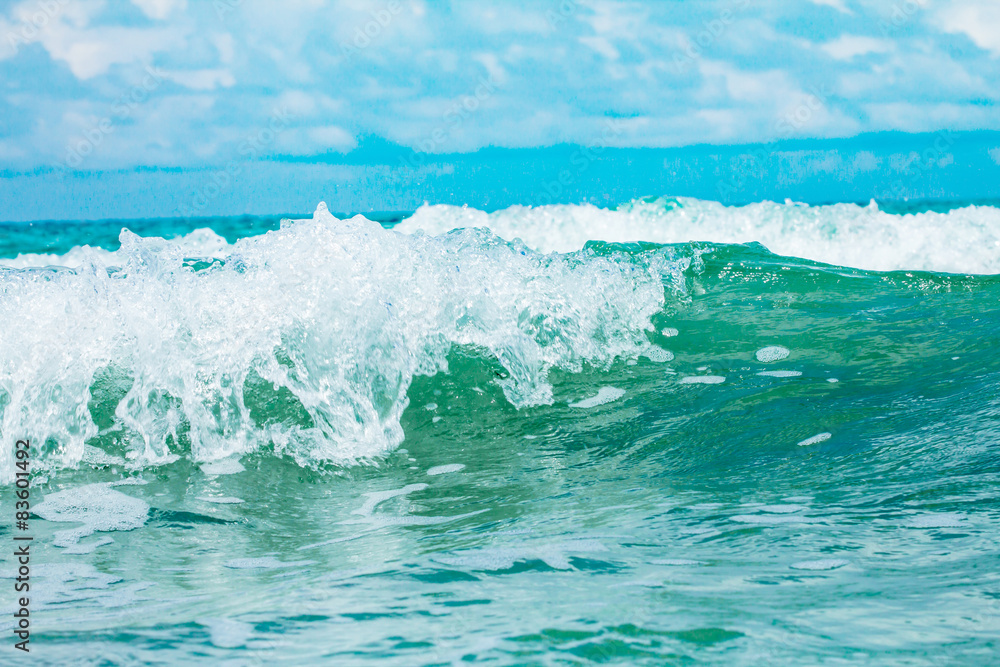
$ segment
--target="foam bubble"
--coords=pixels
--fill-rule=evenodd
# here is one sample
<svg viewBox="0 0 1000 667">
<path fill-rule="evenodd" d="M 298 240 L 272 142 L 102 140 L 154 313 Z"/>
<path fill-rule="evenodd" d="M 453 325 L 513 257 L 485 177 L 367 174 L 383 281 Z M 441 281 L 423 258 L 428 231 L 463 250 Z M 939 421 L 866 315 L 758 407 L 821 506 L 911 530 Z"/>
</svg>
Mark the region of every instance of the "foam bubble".
<svg viewBox="0 0 1000 667">
<path fill-rule="evenodd" d="M 626 394 L 625 390 L 613 387 L 601 387 L 595 396 L 569 404 L 569 407 L 578 408 L 591 408 L 612 402 L 620 399 Z"/>
<path fill-rule="evenodd" d="M 756 373 L 758 376 L 782 378 L 800 377 L 803 372 L 788 370 L 776 370 L 772 371 L 764 371 Z"/>
<path fill-rule="evenodd" d="M 447 464 L 445 465 L 435 466 L 427 470 L 427 475 L 432 476 L 457 472 L 463 470 L 466 466 L 463 464 Z"/>
<path fill-rule="evenodd" d="M 688 376 L 680 379 L 680 384 L 720 384 L 724 382 L 726 378 L 723 376 L 709 375 L 703 376 Z"/>
<path fill-rule="evenodd" d="M 808 446 L 816 444 L 827 441 L 832 437 L 832 433 L 827 432 L 823 432 L 815 435 L 799 442 L 798 441 L 798 446 Z"/>
<path fill-rule="evenodd" d="M 661 363 L 668 362 L 674 359 L 674 353 L 652 345 L 641 354 L 645 357 L 654 362 Z"/>
<path fill-rule="evenodd" d="M 215 476 L 238 474 L 239 473 L 245 471 L 245 467 L 236 459 L 223 459 L 221 460 L 209 462 L 201 465 L 200 468 L 206 475 Z"/>
<path fill-rule="evenodd" d="M 755 354 L 756 360 L 762 363 L 769 363 L 787 358 L 791 352 L 787 348 L 780 346 L 769 346 L 759 349 Z"/>
</svg>

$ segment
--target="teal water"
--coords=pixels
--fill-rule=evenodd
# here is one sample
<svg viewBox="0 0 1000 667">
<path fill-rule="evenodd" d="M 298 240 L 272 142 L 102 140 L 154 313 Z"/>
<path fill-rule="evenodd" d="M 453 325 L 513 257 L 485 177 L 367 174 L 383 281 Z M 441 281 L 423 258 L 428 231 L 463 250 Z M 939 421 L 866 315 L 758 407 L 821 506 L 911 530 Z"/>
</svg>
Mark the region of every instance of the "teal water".
<svg viewBox="0 0 1000 667">
<path fill-rule="evenodd" d="M 902 213 L 860 206 L 757 205 L 735 210 L 686 200 L 651 200 L 608 211 L 581 206 L 482 212 L 428 206 L 403 220 L 338 219 L 321 208 L 310 220 L 230 219 L 159 228 L 172 241 L 121 231 L 122 222 L 68 227 L 57 242 L 39 225 L 4 248 L 0 284 L 0 338 L 0 427 L 3 439 L 0 539 L 12 542 L 14 438 L 33 438 L 32 653 L 23 657 L 2 646 L 3 664 L 329 664 L 968 665 L 994 662 L 1000 633 L 1000 358 L 1000 210 L 986 206 L 927 207 Z M 13 562 L 5 547 L 0 568 L 3 608 L 13 608 Z"/>
</svg>

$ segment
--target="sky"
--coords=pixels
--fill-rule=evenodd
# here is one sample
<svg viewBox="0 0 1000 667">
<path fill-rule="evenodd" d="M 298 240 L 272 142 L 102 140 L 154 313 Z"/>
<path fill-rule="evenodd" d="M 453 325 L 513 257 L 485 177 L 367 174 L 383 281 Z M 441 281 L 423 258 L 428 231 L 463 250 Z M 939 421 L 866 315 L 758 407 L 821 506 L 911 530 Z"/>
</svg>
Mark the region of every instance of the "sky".
<svg viewBox="0 0 1000 667">
<path fill-rule="evenodd" d="M 164 174 L 160 182 L 172 195 L 198 188 L 175 174 L 227 171 L 231 179 L 288 177 L 303 165 L 352 164 L 355 171 L 384 163 L 419 170 L 443 155 L 474 153 L 484 148 L 536 149 L 567 144 L 632 149 L 667 149 L 705 144 L 727 146 L 810 139 L 831 140 L 889 131 L 919 134 L 1000 130 L 1000 3 L 995 0 L 725 0 L 687 1 L 537 0 L 529 2 L 386 0 L 30 0 L 0 3 L 0 185 L 1 217 L 31 219 L 31 208 L 54 177 L 103 179 L 97 174 L 133 174 L 121 194 L 159 187 L 149 170 Z M 1000 145 L 988 138 L 980 152 L 1000 165 Z M 215 207 L 237 204 L 223 196 Z"/>
</svg>

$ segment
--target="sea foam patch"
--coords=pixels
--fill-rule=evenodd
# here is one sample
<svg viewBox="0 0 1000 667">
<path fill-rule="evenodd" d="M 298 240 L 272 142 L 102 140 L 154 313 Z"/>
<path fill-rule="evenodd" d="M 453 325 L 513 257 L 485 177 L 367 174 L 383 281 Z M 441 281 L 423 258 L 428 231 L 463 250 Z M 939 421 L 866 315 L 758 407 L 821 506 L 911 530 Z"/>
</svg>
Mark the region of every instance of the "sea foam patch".
<svg viewBox="0 0 1000 667">
<path fill-rule="evenodd" d="M 791 352 L 788 349 L 782 346 L 770 346 L 759 349 L 755 354 L 755 358 L 762 363 L 769 363 L 781 360 L 787 358 Z"/>
<path fill-rule="evenodd" d="M 81 523 L 80 527 L 56 532 L 54 542 L 57 547 L 74 548 L 81 539 L 96 532 L 127 531 L 141 527 L 147 521 L 150 507 L 144 501 L 112 489 L 108 483 L 97 483 L 69 489 L 46 495 L 41 503 L 32 508 L 36 514 L 47 521 Z M 101 544 L 109 543 L 102 539 Z"/>
<path fill-rule="evenodd" d="M 569 407 L 578 408 L 591 408 L 606 404 L 620 399 L 626 394 L 625 390 L 614 387 L 601 387 L 595 396 L 569 404 Z"/>
</svg>

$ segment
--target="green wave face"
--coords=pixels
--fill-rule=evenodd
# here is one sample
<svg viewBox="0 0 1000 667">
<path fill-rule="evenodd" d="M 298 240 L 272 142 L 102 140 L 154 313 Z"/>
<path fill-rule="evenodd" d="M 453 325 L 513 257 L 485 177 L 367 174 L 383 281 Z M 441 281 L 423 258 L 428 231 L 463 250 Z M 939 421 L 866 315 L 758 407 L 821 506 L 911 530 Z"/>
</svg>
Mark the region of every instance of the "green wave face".
<svg viewBox="0 0 1000 667">
<path fill-rule="evenodd" d="M 20 325 L 0 333 L 0 404 L 3 441 L 31 436 L 37 557 L 39 649 L 66 663 L 84 656 L 183 663 L 208 659 L 404 664 L 491 660 L 503 664 L 799 664 L 806 662 L 970 665 L 993 653 L 1000 603 L 993 575 L 1000 513 L 996 492 L 1000 463 L 1000 284 L 984 247 L 967 273 L 918 270 L 952 257 L 948 248 L 914 268 L 882 272 L 775 254 L 758 243 L 591 241 L 567 252 L 547 252 L 541 237 L 511 241 L 486 229 L 400 233 L 363 219 L 338 220 L 320 210 L 314 218 L 230 243 L 206 233 L 169 241 L 123 233 L 120 249 L 62 252 L 64 269 L 19 266 L 0 272 L 0 316 Z M 848 228 L 806 210 L 834 239 Z M 12 452 L 3 450 L 5 482 L 17 471 Z M 681 201 L 664 208 L 670 215 L 699 204 Z"/>
</svg>

